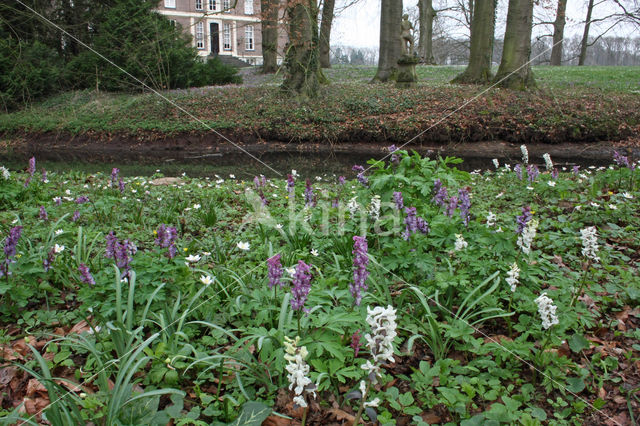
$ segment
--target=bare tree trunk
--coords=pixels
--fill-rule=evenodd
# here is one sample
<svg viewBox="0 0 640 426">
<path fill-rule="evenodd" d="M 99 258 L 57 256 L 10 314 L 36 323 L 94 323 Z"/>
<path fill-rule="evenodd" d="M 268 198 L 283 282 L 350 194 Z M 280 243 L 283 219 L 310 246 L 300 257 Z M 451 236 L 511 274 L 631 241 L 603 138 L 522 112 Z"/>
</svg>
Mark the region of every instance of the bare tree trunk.
<svg viewBox="0 0 640 426">
<path fill-rule="evenodd" d="M 465 71 L 454 79 L 451 83 L 470 84 L 483 84 L 488 83 L 491 79 L 491 70 L 495 25 L 495 16 L 497 4 L 497 0 L 480 0 L 475 4 L 471 32 L 471 43 L 469 64 Z"/>
<path fill-rule="evenodd" d="M 402 0 L 381 0 L 380 42 L 378 67 L 373 81 L 377 81 L 384 82 L 395 77 L 395 73 L 398 66 L 397 62 L 402 53 L 401 27 L 402 17 Z"/>
<path fill-rule="evenodd" d="M 289 42 L 285 59 L 285 76 L 281 87 L 283 91 L 293 94 L 298 94 L 310 97 L 316 97 L 319 84 L 318 42 L 317 9 L 314 0 L 287 0 L 287 15 L 289 31 Z"/>
<path fill-rule="evenodd" d="M 334 18 L 334 12 L 335 0 L 324 0 L 320 29 L 319 48 L 319 59 L 321 68 L 330 68 L 330 38 L 333 16 Z"/>
<path fill-rule="evenodd" d="M 262 36 L 262 48 L 263 62 L 262 73 L 273 73 L 277 71 L 278 24 L 279 2 L 276 0 L 261 0 Z"/>
<path fill-rule="evenodd" d="M 588 39 L 591 21 L 593 8 L 594 4 L 594 0 L 589 0 L 585 25 L 582 39 L 578 65 L 583 66 L 585 62 L 588 44 Z"/>
<path fill-rule="evenodd" d="M 563 50 L 564 29 L 566 21 L 566 10 L 567 0 L 558 0 L 556 19 L 554 23 L 553 43 L 550 62 L 550 65 L 555 66 L 560 66 L 562 62 Z"/>
<path fill-rule="evenodd" d="M 435 64 L 435 60 L 433 54 L 433 23 L 436 13 L 433 7 L 433 0 L 418 0 L 419 18 L 419 30 L 418 55 L 425 64 Z"/>
<path fill-rule="evenodd" d="M 531 42 L 533 7 L 533 0 L 509 0 L 509 4 L 503 50 L 500 67 L 494 81 L 501 87 L 522 90 L 528 87 L 535 87 L 535 83 L 529 62 L 531 47 Z"/>
</svg>

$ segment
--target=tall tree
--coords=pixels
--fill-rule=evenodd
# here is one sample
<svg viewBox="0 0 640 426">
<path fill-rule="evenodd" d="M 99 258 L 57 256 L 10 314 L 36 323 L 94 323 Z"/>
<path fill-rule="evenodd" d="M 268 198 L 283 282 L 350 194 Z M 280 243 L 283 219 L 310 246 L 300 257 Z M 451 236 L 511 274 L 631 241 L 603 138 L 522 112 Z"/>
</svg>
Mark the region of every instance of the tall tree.
<svg viewBox="0 0 640 426">
<path fill-rule="evenodd" d="M 278 24 L 279 0 L 261 0 L 261 10 L 262 48 L 263 62 L 262 73 L 274 73 L 277 69 Z"/>
<path fill-rule="evenodd" d="M 318 42 L 317 9 L 315 0 L 288 0 L 286 8 L 289 42 L 285 59 L 285 75 L 281 88 L 286 92 L 311 97 L 316 96 L 319 84 Z"/>
<path fill-rule="evenodd" d="M 494 81 L 501 87 L 523 90 L 528 87 L 535 87 L 535 82 L 529 62 L 531 47 L 532 21 L 534 0 L 509 0 L 507 19 L 501 63 Z"/>
<path fill-rule="evenodd" d="M 418 55 L 425 64 L 435 64 L 435 61 L 433 53 L 433 23 L 436 15 L 436 11 L 433 7 L 433 0 L 418 0 L 419 20 L 419 30 L 418 51 Z"/>
<path fill-rule="evenodd" d="M 380 38 L 378 68 L 373 80 L 383 82 L 393 78 L 397 69 L 397 62 L 402 53 L 401 27 L 403 6 L 401 0 L 381 0 Z"/>
<path fill-rule="evenodd" d="M 488 83 L 491 79 L 491 68 L 493 49 L 497 0 L 477 0 L 474 9 L 471 28 L 471 43 L 469 63 L 464 72 L 456 77 L 452 82 L 464 84 L 481 84 Z"/>
<path fill-rule="evenodd" d="M 594 0 L 589 0 L 587 8 L 587 14 L 582 38 L 579 58 L 578 65 L 581 66 L 585 63 L 588 44 L 588 40 L 591 22 L 592 20 L 592 15 L 594 4 Z"/>
<path fill-rule="evenodd" d="M 319 48 L 319 60 L 321 68 L 330 68 L 330 39 L 332 22 L 334 15 L 335 0 L 324 0 L 323 4 L 320 29 Z"/>
<path fill-rule="evenodd" d="M 558 0 L 558 3 L 556 17 L 554 24 L 553 41 L 550 63 L 553 66 L 560 66 L 562 61 L 563 51 L 564 28 L 566 21 L 566 10 L 567 0 Z"/>
</svg>

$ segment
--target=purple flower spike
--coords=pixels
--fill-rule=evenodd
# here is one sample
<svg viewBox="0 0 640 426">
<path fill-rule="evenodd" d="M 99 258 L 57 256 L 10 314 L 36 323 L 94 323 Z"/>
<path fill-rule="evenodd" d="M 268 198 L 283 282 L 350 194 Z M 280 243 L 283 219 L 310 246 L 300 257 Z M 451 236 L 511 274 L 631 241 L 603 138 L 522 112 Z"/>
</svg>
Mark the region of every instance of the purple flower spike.
<svg viewBox="0 0 640 426">
<path fill-rule="evenodd" d="M 363 186 L 368 187 L 368 179 L 364 176 L 364 172 L 365 170 L 362 166 L 358 165 L 354 165 L 352 168 L 353 171 L 357 173 L 356 179 L 357 177 L 357 179 Z"/>
<path fill-rule="evenodd" d="M 83 263 L 81 263 L 78 269 L 81 275 L 81 281 L 84 283 L 91 285 L 95 285 L 96 283 L 88 267 Z"/>
<path fill-rule="evenodd" d="M 397 210 L 400 211 L 404 208 L 404 205 L 402 192 L 394 192 L 393 195 L 393 199 L 395 203 L 396 207 Z"/>
<path fill-rule="evenodd" d="M 314 207 L 316 205 L 315 198 L 313 190 L 310 179 L 306 179 L 306 185 L 304 194 L 305 198 L 305 205 L 308 206 Z"/>
<path fill-rule="evenodd" d="M 110 186 L 115 186 L 118 180 L 118 175 L 120 170 L 117 168 L 113 168 L 111 174 L 111 179 Z"/>
<path fill-rule="evenodd" d="M 388 149 L 391 154 L 391 155 L 390 159 L 392 163 L 397 165 L 399 162 L 399 158 L 397 154 L 394 153 L 397 151 L 398 151 L 398 149 L 395 145 L 391 145 Z"/>
<path fill-rule="evenodd" d="M 514 167 L 514 171 L 519 180 L 522 180 L 523 176 L 522 175 L 522 168 L 521 164 L 516 164 Z"/>
<path fill-rule="evenodd" d="M 43 260 L 43 267 L 45 272 L 48 272 L 51 268 L 51 266 L 55 260 L 55 251 L 53 247 L 49 250 L 47 257 Z"/>
<path fill-rule="evenodd" d="M 452 217 L 455 211 L 455 210 L 458 206 L 458 198 L 454 196 L 450 197 L 452 198 L 449 198 L 445 213 L 448 217 Z"/>
<path fill-rule="evenodd" d="M 557 180 L 559 176 L 559 172 L 557 168 L 554 168 L 551 174 L 552 179 Z"/>
<path fill-rule="evenodd" d="M 310 265 L 308 265 L 303 261 L 301 259 L 296 267 L 292 282 L 292 297 L 290 302 L 293 310 L 304 310 L 304 306 L 311 288 L 311 281 L 312 277 L 310 271 Z"/>
<path fill-rule="evenodd" d="M 343 176 L 339 176 L 338 179 L 338 183 L 341 187 L 342 186 L 345 184 L 345 177 Z"/>
<path fill-rule="evenodd" d="M 360 339 L 361 341 L 360 329 L 357 330 L 357 331 L 352 334 L 350 347 L 354 350 L 354 357 L 357 357 L 361 346 L 361 344 Z"/>
<path fill-rule="evenodd" d="M 40 219 L 44 221 L 48 221 L 48 215 L 44 206 L 40 206 L 39 217 Z"/>
<path fill-rule="evenodd" d="M 8 268 L 9 268 L 9 264 L 14 262 L 13 258 L 16 253 L 16 247 L 21 235 L 22 230 L 22 226 L 16 226 L 10 230 L 9 234 L 4 243 L 4 251 L 5 257 L 4 261 L 0 265 L 0 277 L 10 274 Z"/>
<path fill-rule="evenodd" d="M 33 176 L 36 170 L 36 162 L 35 157 L 31 157 L 29 160 L 28 166 L 28 170 L 27 170 L 31 177 L 32 176 Z"/>
<path fill-rule="evenodd" d="M 75 222 L 80 219 L 80 212 L 77 210 L 75 210 L 72 217 L 72 221 Z"/>
<path fill-rule="evenodd" d="M 295 189 L 295 182 L 294 178 L 291 174 L 287 174 L 287 190 L 291 196 Z"/>
<path fill-rule="evenodd" d="M 353 283 L 350 284 L 349 289 L 354 299 L 355 305 L 359 306 L 363 296 L 363 292 L 366 292 L 368 288 L 366 281 L 369 274 L 367 270 L 367 266 L 369 262 L 368 255 L 367 256 L 368 248 L 366 237 L 354 236 L 353 239 L 354 243 L 354 247 L 352 252 L 354 256 L 353 261 L 354 272 L 353 273 Z"/>
<path fill-rule="evenodd" d="M 614 151 L 614 160 L 618 166 L 623 167 L 621 166 L 629 167 L 630 165 L 629 161 L 627 156 L 625 156 L 621 155 L 618 151 Z"/>
<path fill-rule="evenodd" d="M 423 217 L 418 217 L 417 220 L 417 228 L 421 233 L 425 234 L 429 233 L 430 229 L 427 221 L 422 218 Z"/>
<path fill-rule="evenodd" d="M 280 259 L 281 259 L 281 255 L 278 253 L 267 260 L 269 284 L 268 284 L 270 289 L 277 285 L 281 288 L 285 285 L 281 280 L 283 274 L 283 270 Z"/>
<path fill-rule="evenodd" d="M 467 188 L 461 188 L 458 193 L 459 197 L 459 203 L 460 215 L 465 226 L 468 226 L 470 220 L 470 216 L 469 212 L 471 204 L 469 193 Z"/>
<path fill-rule="evenodd" d="M 118 183 L 119 187 L 119 191 L 122 193 L 124 193 L 125 189 L 125 184 L 122 178 L 120 178 Z"/>
<path fill-rule="evenodd" d="M 522 215 L 518 216 L 517 215 L 516 221 L 517 219 L 517 228 L 516 232 L 517 234 L 521 234 L 529 221 L 532 219 L 531 209 L 530 206 L 526 206 L 522 208 Z"/>
<path fill-rule="evenodd" d="M 173 259 L 177 253 L 177 250 L 175 246 L 175 242 L 177 238 L 177 230 L 175 227 L 171 227 L 164 224 L 161 224 L 156 232 L 157 236 L 154 243 L 162 248 L 168 248 L 168 252 L 167 255 L 169 259 Z"/>
<path fill-rule="evenodd" d="M 577 176 L 579 173 L 580 166 L 576 165 L 572 167 L 572 173 L 575 175 L 573 176 Z"/>
<path fill-rule="evenodd" d="M 128 276 L 130 267 L 131 257 L 137 252 L 137 248 L 135 244 L 129 240 L 119 241 L 112 230 L 106 238 L 106 247 L 105 256 L 114 259 L 117 266 L 122 271 L 122 277 Z"/>
<path fill-rule="evenodd" d="M 434 182 L 434 190 L 435 194 L 432 200 L 435 204 L 441 207 L 446 207 L 448 198 L 449 198 L 447 188 L 442 185 L 440 179 L 436 179 Z"/>
<path fill-rule="evenodd" d="M 75 203 L 79 204 L 83 204 L 90 201 L 88 197 L 83 195 L 76 198 Z"/>
<path fill-rule="evenodd" d="M 42 171 L 42 182 L 44 183 L 48 182 L 47 176 L 47 172 L 46 169 L 43 168 Z"/>
</svg>

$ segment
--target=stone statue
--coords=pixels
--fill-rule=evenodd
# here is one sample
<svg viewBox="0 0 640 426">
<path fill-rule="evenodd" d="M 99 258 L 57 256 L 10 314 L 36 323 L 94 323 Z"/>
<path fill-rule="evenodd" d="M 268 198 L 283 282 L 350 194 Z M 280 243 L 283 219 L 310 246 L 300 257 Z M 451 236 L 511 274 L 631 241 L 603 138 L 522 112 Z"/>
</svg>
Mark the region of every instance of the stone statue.
<svg viewBox="0 0 640 426">
<path fill-rule="evenodd" d="M 414 28 L 412 24 L 409 20 L 408 14 L 404 14 L 401 24 L 401 37 L 403 45 L 404 54 L 408 55 L 412 55 L 413 53 L 414 40 L 413 39 L 412 31 Z"/>
</svg>

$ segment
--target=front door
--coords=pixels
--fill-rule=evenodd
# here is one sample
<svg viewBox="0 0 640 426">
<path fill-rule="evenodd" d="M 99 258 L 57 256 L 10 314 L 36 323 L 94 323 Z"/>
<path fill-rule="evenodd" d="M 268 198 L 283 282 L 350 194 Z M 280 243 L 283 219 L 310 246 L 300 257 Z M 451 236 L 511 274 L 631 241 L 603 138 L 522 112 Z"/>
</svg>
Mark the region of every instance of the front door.
<svg viewBox="0 0 640 426">
<path fill-rule="evenodd" d="M 211 55 L 216 56 L 218 55 L 219 51 L 219 24 L 217 23 L 210 23 L 210 30 L 211 44 L 210 42 L 211 50 Z"/>
</svg>

